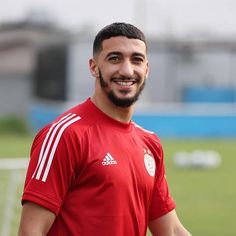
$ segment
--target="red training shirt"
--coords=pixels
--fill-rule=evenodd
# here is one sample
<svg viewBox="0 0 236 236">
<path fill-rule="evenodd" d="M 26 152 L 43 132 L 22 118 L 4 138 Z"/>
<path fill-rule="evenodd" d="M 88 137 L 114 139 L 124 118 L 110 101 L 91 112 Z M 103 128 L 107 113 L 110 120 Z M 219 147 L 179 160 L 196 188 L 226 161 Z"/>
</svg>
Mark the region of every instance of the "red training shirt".
<svg viewBox="0 0 236 236">
<path fill-rule="evenodd" d="M 125 124 L 117 121 L 109 117 L 101 111 L 89 100 L 67 111 L 52 123 L 43 128 L 36 136 L 32 146 L 31 157 L 27 173 L 22 202 L 31 201 L 48 209 L 55 214 L 56 218 L 48 234 L 55 236 L 95 236 L 104 235 L 121 236 L 142 236 L 146 235 L 149 220 L 155 219 L 167 213 L 175 208 L 175 204 L 170 196 L 165 176 L 162 147 L 159 140 L 155 134 L 143 129 L 132 122 Z"/>
</svg>

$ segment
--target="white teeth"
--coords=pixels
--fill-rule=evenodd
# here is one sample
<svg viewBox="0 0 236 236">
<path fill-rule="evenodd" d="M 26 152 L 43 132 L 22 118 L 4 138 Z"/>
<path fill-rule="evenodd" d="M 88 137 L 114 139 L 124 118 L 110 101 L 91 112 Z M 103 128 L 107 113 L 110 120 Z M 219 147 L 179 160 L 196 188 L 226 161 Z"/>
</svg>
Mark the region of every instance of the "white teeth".
<svg viewBox="0 0 236 236">
<path fill-rule="evenodd" d="M 124 82 L 126 81 L 119 81 L 116 83 L 122 86 L 130 86 L 134 83 L 132 81 Z"/>
</svg>

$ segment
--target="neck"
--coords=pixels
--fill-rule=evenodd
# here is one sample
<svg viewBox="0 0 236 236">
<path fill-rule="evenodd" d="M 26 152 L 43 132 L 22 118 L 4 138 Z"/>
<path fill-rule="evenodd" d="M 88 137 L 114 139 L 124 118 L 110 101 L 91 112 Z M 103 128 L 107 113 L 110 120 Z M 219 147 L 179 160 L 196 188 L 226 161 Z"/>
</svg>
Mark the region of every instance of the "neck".
<svg viewBox="0 0 236 236">
<path fill-rule="evenodd" d="M 96 94 L 95 94 L 91 97 L 91 101 L 102 111 L 107 115 L 116 120 L 121 122 L 126 123 L 130 122 L 131 119 L 133 114 L 134 106 L 126 107 L 125 108 L 117 106 L 114 104 L 106 97 L 101 98 L 101 96 L 96 96 Z"/>
</svg>

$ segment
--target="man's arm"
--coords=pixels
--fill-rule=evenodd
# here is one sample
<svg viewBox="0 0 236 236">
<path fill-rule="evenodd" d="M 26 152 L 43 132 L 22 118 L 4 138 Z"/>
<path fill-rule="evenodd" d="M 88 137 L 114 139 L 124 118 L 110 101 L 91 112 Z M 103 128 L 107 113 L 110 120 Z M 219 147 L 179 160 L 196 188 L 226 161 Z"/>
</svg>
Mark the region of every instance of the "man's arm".
<svg viewBox="0 0 236 236">
<path fill-rule="evenodd" d="M 191 236 L 191 235 L 183 226 L 178 218 L 178 217 L 175 210 L 172 210 L 172 211 L 161 217 L 156 219 L 149 222 L 149 228 L 153 236 Z"/>
<path fill-rule="evenodd" d="M 40 206 L 31 202 L 25 202 L 23 206 L 22 211 L 21 219 L 18 234 L 18 236 L 45 236 L 51 227 L 54 221 L 55 217 L 54 213 L 53 213 L 47 209 Z"/>
</svg>

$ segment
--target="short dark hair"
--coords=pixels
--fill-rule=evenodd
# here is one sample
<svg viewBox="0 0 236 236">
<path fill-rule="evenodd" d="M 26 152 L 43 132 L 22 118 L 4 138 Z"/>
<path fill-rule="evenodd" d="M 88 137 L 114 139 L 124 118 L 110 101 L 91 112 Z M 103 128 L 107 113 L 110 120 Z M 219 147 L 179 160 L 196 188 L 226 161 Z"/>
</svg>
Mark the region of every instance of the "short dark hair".
<svg viewBox="0 0 236 236">
<path fill-rule="evenodd" d="M 95 55 L 101 51 L 102 49 L 102 42 L 107 39 L 112 38 L 110 37 L 124 36 L 130 39 L 138 39 L 144 42 L 146 46 L 146 39 L 144 33 L 136 27 L 134 25 L 122 22 L 116 22 L 106 26 L 99 31 L 96 36 L 93 43 L 93 55 Z"/>
</svg>

